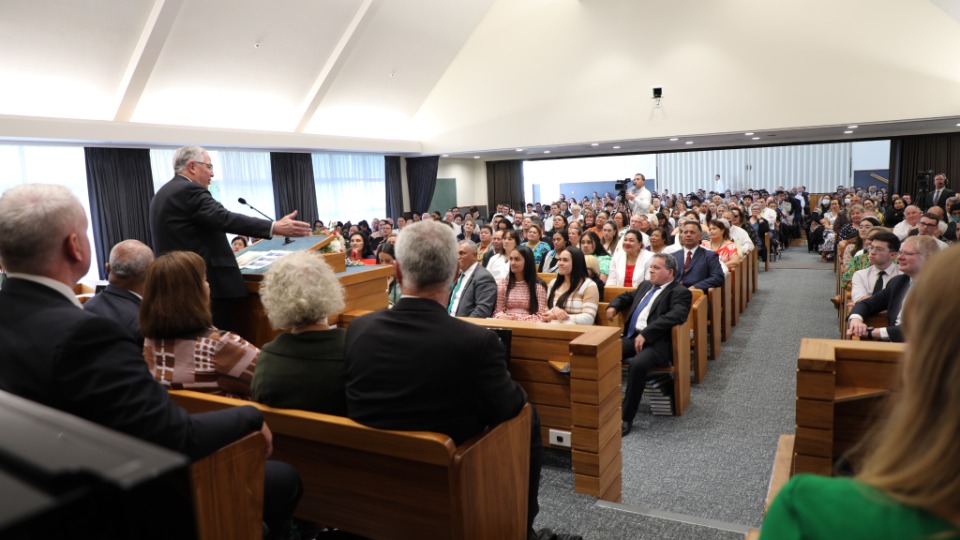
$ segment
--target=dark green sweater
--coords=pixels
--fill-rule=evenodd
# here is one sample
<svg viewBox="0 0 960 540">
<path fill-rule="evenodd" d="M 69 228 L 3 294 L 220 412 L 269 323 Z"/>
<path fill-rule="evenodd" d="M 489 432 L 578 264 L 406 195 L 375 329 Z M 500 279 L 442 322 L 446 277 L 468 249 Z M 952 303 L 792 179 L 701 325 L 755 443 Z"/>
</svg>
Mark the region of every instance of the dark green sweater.
<svg viewBox="0 0 960 540">
<path fill-rule="evenodd" d="M 332 329 L 298 334 L 284 333 L 264 346 L 258 360 L 251 387 L 253 400 L 273 407 L 298 409 L 340 416 L 347 416 L 344 383 L 344 357 L 346 329 Z"/>
</svg>

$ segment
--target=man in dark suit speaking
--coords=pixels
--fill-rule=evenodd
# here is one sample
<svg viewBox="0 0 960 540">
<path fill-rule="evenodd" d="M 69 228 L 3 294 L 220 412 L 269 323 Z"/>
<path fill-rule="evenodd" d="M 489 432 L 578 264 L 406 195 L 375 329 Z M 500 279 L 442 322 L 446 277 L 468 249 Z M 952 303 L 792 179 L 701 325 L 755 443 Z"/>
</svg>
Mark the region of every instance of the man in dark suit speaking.
<svg viewBox="0 0 960 540">
<path fill-rule="evenodd" d="M 627 314 L 622 341 L 622 357 L 629 365 L 627 388 L 622 410 L 622 434 L 626 436 L 630 432 L 643 392 L 648 372 L 656 367 L 669 366 L 672 360 L 671 329 L 687 320 L 692 302 L 692 293 L 673 278 L 679 269 L 676 260 L 669 254 L 656 254 L 649 265 L 650 279 L 639 284 L 637 288 L 620 295 L 611 301 L 606 311 L 607 320 L 612 320 L 621 310 Z"/>
<path fill-rule="evenodd" d="M 219 329 L 229 329 L 234 300 L 248 295 L 232 249 L 225 233 L 267 238 L 274 236 L 302 237 L 311 234 L 310 224 L 295 220 L 296 211 L 274 222 L 230 212 L 214 199 L 208 190 L 214 174 L 209 154 L 203 148 L 192 146 L 178 149 L 174 158 L 175 177 L 164 185 L 155 195 L 150 205 L 150 221 L 154 250 L 157 256 L 176 250 L 192 251 L 204 258 L 210 291 L 213 322 Z"/>
<path fill-rule="evenodd" d="M 458 257 L 455 234 L 449 226 L 441 222 L 423 221 L 406 227 L 397 240 L 394 268 L 403 295 L 393 309 L 377 311 L 359 318 L 350 324 L 346 339 L 346 394 L 349 417 L 357 422 L 380 429 L 429 431 L 448 434 L 458 445 L 486 428 L 516 416 L 527 401 L 525 391 L 511 378 L 507 369 L 505 348 L 493 331 L 449 316 L 447 309 L 451 283 L 457 271 Z M 537 515 L 541 448 L 539 419 L 533 415 L 528 515 L 529 526 Z"/>
</svg>

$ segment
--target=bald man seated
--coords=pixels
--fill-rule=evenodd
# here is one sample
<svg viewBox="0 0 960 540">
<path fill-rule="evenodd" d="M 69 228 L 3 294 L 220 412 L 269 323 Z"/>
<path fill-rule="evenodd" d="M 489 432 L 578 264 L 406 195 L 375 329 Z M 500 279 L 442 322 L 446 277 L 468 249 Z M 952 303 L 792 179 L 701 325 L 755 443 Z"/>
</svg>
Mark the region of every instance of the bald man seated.
<svg viewBox="0 0 960 540">
<path fill-rule="evenodd" d="M 109 256 L 109 262 L 105 264 L 109 283 L 107 288 L 86 302 L 82 307 L 87 311 L 115 321 L 120 324 L 141 347 L 144 341 L 139 329 L 139 312 L 147 270 L 154 258 L 152 249 L 138 240 L 126 240 L 114 245 Z"/>
</svg>

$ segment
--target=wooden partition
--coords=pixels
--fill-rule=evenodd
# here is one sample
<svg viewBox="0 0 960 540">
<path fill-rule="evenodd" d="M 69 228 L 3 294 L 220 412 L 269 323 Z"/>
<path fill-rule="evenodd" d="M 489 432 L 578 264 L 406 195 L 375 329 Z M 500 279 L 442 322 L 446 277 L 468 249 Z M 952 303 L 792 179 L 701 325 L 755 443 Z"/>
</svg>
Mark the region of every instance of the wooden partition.
<svg viewBox="0 0 960 540">
<path fill-rule="evenodd" d="M 304 491 L 295 515 L 316 523 L 371 538 L 423 538 L 426 530 L 430 538 L 476 539 L 499 538 L 526 538 L 527 500 L 530 457 L 531 411 L 526 406 L 519 415 L 457 446 L 448 436 L 435 433 L 379 430 L 361 425 L 346 418 L 303 411 L 271 408 L 260 404 L 252 404 L 262 410 L 275 439 L 273 458 L 295 466 L 303 479 Z M 173 401 L 194 414 L 252 403 L 189 391 L 170 391 Z M 240 536 L 225 535 L 217 538 L 244 538 Z"/>
<path fill-rule="evenodd" d="M 798 361 L 797 384 L 795 458 L 795 473 L 807 472 L 831 476 L 834 462 L 858 442 L 882 412 L 881 406 L 885 397 L 898 387 L 899 363 L 904 351 L 904 344 L 815 339 L 802 339 Z"/>
<path fill-rule="evenodd" d="M 715 360 L 719 355 L 721 350 L 723 317 L 722 314 L 722 287 L 714 287 L 708 289 L 706 296 L 708 301 L 704 308 L 708 310 L 707 318 L 709 334 L 709 360 Z"/>
<path fill-rule="evenodd" d="M 192 464 L 190 470 L 198 537 L 202 540 L 217 540 L 227 538 L 241 540 L 259 540 L 263 537 L 262 524 L 264 474 L 266 442 L 262 434 L 257 431 Z"/>
<path fill-rule="evenodd" d="M 729 274 L 731 281 L 731 293 L 732 293 L 730 314 L 731 318 L 731 326 L 738 326 L 741 310 L 741 298 L 743 287 L 742 281 L 745 277 L 739 264 L 731 268 Z"/>
<path fill-rule="evenodd" d="M 541 419 L 544 446 L 572 451 L 572 463 L 575 474 L 575 491 L 611 501 L 620 501 L 622 482 L 621 431 L 621 357 L 620 328 L 601 326 L 566 325 L 466 318 L 469 322 L 490 328 L 509 328 L 512 332 L 512 349 L 509 369 L 513 378 L 523 386 L 530 402 L 535 404 Z M 549 429 L 571 432 L 572 448 L 550 445 Z"/>
<path fill-rule="evenodd" d="M 751 252 L 750 256 L 751 264 L 751 275 L 752 273 L 751 281 L 752 291 L 755 292 L 758 287 L 758 252 L 756 249 Z"/>
<path fill-rule="evenodd" d="M 731 311 L 733 307 L 733 276 L 729 273 L 725 276 L 724 283 L 721 288 L 721 339 L 724 343 L 731 337 L 732 323 L 732 315 Z"/>
</svg>

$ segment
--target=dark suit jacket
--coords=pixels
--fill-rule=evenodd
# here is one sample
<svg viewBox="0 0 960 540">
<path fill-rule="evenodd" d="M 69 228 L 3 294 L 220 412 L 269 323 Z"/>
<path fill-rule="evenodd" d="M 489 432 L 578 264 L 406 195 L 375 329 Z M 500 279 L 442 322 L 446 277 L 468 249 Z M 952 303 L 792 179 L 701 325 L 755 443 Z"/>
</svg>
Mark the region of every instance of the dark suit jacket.
<svg viewBox="0 0 960 540">
<path fill-rule="evenodd" d="M 390 310 L 381 310 L 356 319 L 348 328 L 346 346 L 346 391 L 348 416 L 359 423 L 383 429 L 406 430 L 423 430 L 448 434 L 458 445 L 485 428 L 516 416 L 526 402 L 525 391 L 508 375 L 505 350 L 496 334 L 488 329 L 451 317 L 444 307 L 431 299 L 403 298 Z"/>
<path fill-rule="evenodd" d="M 896 342 L 904 342 L 902 327 L 895 324 L 902 307 L 904 299 L 909 288 L 910 280 L 909 276 L 902 274 L 890 279 L 884 289 L 878 294 L 866 298 L 855 304 L 851 311 L 851 315 L 855 314 L 865 317 L 878 314 L 886 309 L 888 316 L 888 323 L 887 330 L 890 340 Z"/>
<path fill-rule="evenodd" d="M 672 358 L 671 330 L 675 326 L 682 323 L 688 319 L 692 302 L 692 293 L 685 287 L 675 281 L 664 287 L 651 306 L 647 326 L 639 333 L 644 336 L 645 343 L 644 347 L 653 346 L 662 357 L 668 359 Z M 625 315 L 624 337 L 631 332 L 630 321 L 643 297 L 650 291 L 653 285 L 650 281 L 643 281 L 635 289 L 619 295 L 610 302 L 609 306 Z"/>
<path fill-rule="evenodd" d="M 933 199 L 936 192 L 936 188 L 931 188 L 928 199 L 926 208 L 921 209 L 925 212 L 927 208 L 934 206 L 940 206 L 946 212 L 946 201 L 951 197 L 956 196 L 957 192 L 945 187 L 940 194 L 940 198 L 935 201 Z"/>
<path fill-rule="evenodd" d="M 150 221 L 155 254 L 159 256 L 169 251 L 182 250 L 195 252 L 205 260 L 212 298 L 231 298 L 248 296 L 232 249 L 225 234 L 229 233 L 266 238 L 270 237 L 272 222 L 230 212 L 214 199 L 208 190 L 182 176 L 178 175 L 164 185 L 155 195 L 150 205 Z"/>
<path fill-rule="evenodd" d="M 172 403 L 167 392 L 149 373 L 141 350 L 117 323 L 78 308 L 60 293 L 46 286 L 22 279 L 9 279 L 0 293 L 0 389 L 77 416 L 124 433 L 188 455 L 197 459 L 261 427 L 263 415 L 254 407 L 242 407 L 192 416 Z"/>
<path fill-rule="evenodd" d="M 724 275 L 718 255 L 714 252 L 698 246 L 693 254 L 689 268 L 684 272 L 684 261 L 685 253 L 683 249 L 673 252 L 674 256 L 678 262 L 678 274 L 677 278 L 686 287 L 694 286 L 706 293 L 709 288 L 722 286 L 724 282 Z"/>
<path fill-rule="evenodd" d="M 491 317 L 496 304 L 497 296 L 497 285 L 492 275 L 482 265 L 477 264 L 469 280 L 461 288 L 461 297 L 455 315 L 459 317 L 468 317 L 487 318 Z"/>
<path fill-rule="evenodd" d="M 125 289 L 109 284 L 104 290 L 83 304 L 84 310 L 115 321 L 126 330 L 132 339 L 142 346 L 143 340 L 139 326 L 139 312 L 141 301 L 137 295 Z"/>
</svg>

